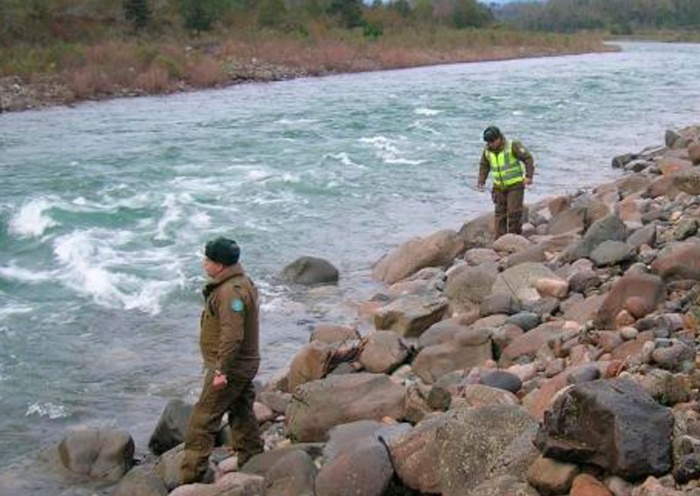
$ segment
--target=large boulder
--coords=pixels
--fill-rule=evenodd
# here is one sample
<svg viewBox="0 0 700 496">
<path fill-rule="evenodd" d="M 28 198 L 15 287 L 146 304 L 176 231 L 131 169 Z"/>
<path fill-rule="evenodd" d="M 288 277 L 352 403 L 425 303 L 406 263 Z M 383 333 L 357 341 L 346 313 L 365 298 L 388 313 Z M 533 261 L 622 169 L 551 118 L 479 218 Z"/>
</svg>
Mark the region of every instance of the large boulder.
<svg viewBox="0 0 700 496">
<path fill-rule="evenodd" d="M 181 400 L 177 399 L 168 402 L 150 439 L 148 444 L 150 451 L 156 455 L 160 455 L 173 448 L 183 442 L 189 419 L 193 410 L 193 405 L 185 403 Z"/>
<path fill-rule="evenodd" d="M 328 344 L 332 344 L 340 342 L 356 340 L 362 338 L 356 327 L 352 327 L 322 323 L 316 326 L 309 337 L 309 342 L 316 340 Z"/>
<path fill-rule="evenodd" d="M 634 302 L 635 307 L 643 307 L 642 313 L 649 313 L 657 308 L 665 296 L 665 286 L 662 280 L 657 275 L 628 272 L 614 284 L 597 312 L 594 323 L 598 329 L 616 329 L 616 318 L 619 312 L 629 306 L 630 302 Z"/>
<path fill-rule="evenodd" d="M 231 472 L 225 474 L 212 484 L 206 484 L 200 483 L 183 485 L 170 492 L 170 496 L 260 496 L 263 492 L 263 477 L 261 476 L 237 472 Z"/>
<path fill-rule="evenodd" d="M 411 430 L 393 439 L 389 443 L 390 456 L 395 470 L 404 485 L 421 493 L 440 493 L 438 454 L 438 447 L 434 441 L 438 427 L 444 422 L 444 416 L 432 416 L 420 422 Z"/>
<path fill-rule="evenodd" d="M 401 364 L 408 358 L 410 350 L 408 344 L 399 336 L 395 332 L 389 331 L 378 331 L 367 336 L 365 344 L 359 358 L 359 361 L 366 371 L 373 373 L 389 373 Z"/>
<path fill-rule="evenodd" d="M 647 392 L 634 382 L 623 379 L 604 379 L 576 385 L 561 393 L 545 414 L 544 421 L 537 434 L 536 444 L 545 456 L 563 461 L 594 464 L 614 474 L 631 480 L 651 475 L 664 474 L 671 469 L 671 440 L 673 421 L 671 410 L 658 404 Z"/>
<path fill-rule="evenodd" d="M 540 263 L 527 262 L 511 267 L 499 274 L 491 290 L 492 294 L 510 294 L 523 302 L 538 300 L 542 297 L 536 288 L 540 280 L 549 280 L 567 282 L 560 278 L 550 269 Z"/>
<path fill-rule="evenodd" d="M 394 474 L 393 468 L 386 448 L 380 441 L 370 438 L 365 438 L 358 441 L 348 449 L 344 451 L 322 467 L 317 476 L 315 482 L 316 496 L 353 496 L 357 495 L 370 496 L 383 496 Z"/>
<path fill-rule="evenodd" d="M 429 327 L 442 319 L 447 309 L 448 301 L 441 293 L 432 291 L 417 295 L 411 294 L 400 297 L 376 311 L 374 318 L 375 328 L 379 330 L 391 330 L 405 337 L 418 337 Z"/>
<path fill-rule="evenodd" d="M 577 232 L 583 232 L 587 226 L 586 227 L 587 217 L 587 209 L 584 207 L 577 207 L 564 210 L 553 216 L 547 227 L 547 233 L 549 234 L 556 235 L 574 231 Z"/>
<path fill-rule="evenodd" d="M 537 423 L 520 406 L 490 406 L 482 408 L 453 410 L 447 413 L 445 421 L 437 429 L 436 439 L 439 455 L 439 472 L 441 492 L 444 496 L 462 496 L 467 488 L 472 488 L 493 477 L 508 474 L 524 480 L 526 471 L 538 456 L 537 450 L 532 446 L 531 440 L 537 428 Z"/>
<path fill-rule="evenodd" d="M 296 388 L 286 413 L 285 423 L 288 436 L 295 441 L 301 442 L 316 441 L 324 441 L 329 430 L 334 426 L 364 419 L 380 420 L 385 417 L 401 419 L 405 414 L 407 393 L 404 387 L 395 383 L 387 376 L 383 374 L 358 373 L 358 374 L 330 376 L 324 379 L 310 382 Z"/>
<path fill-rule="evenodd" d="M 656 260 L 652 263 L 651 268 L 652 272 L 659 275 L 665 280 L 677 280 L 681 279 L 700 280 L 700 243 L 687 241 L 689 242 L 679 243 L 661 251 Z"/>
<path fill-rule="evenodd" d="M 421 350 L 413 361 L 413 370 L 424 382 L 431 384 L 445 374 L 449 372 L 481 365 L 487 360 L 492 359 L 492 344 L 490 331 L 486 329 L 467 328 L 457 332 L 451 341 L 426 347 Z"/>
<path fill-rule="evenodd" d="M 372 272 L 373 277 L 388 284 L 392 284 L 426 267 L 437 267 L 449 265 L 460 252 L 464 250 L 464 242 L 454 230 L 442 230 L 426 238 L 415 238 L 393 250 L 375 263 Z"/>
<path fill-rule="evenodd" d="M 417 344 L 418 350 L 431 346 L 451 341 L 456 333 L 460 331 L 469 328 L 455 319 L 445 319 L 434 324 L 424 331 L 418 339 Z"/>
<path fill-rule="evenodd" d="M 673 185 L 680 190 L 691 195 L 700 195 L 700 168 L 694 167 L 688 170 L 681 171 L 674 175 Z"/>
<path fill-rule="evenodd" d="M 168 491 L 163 480 L 153 471 L 141 466 L 137 466 L 130 470 L 119 482 L 111 496 L 166 496 Z"/>
<path fill-rule="evenodd" d="M 288 453 L 277 461 L 266 473 L 264 477 L 264 496 L 315 496 L 314 487 L 314 483 L 317 473 L 317 469 L 313 461 L 309 454 L 302 450 L 293 450 Z"/>
<path fill-rule="evenodd" d="M 487 265 L 475 267 L 464 265 L 449 272 L 445 289 L 445 293 L 449 302 L 449 313 L 455 315 L 460 315 L 474 313 L 478 315 L 479 308 L 484 296 L 489 295 L 498 274 L 496 267 Z"/>
<path fill-rule="evenodd" d="M 337 283 L 339 276 L 339 270 L 329 262 L 323 259 L 314 257 L 305 256 L 299 258 L 284 268 L 281 275 L 284 280 L 288 282 L 304 285 L 327 284 Z"/>
<path fill-rule="evenodd" d="M 332 352 L 332 347 L 319 341 L 312 341 L 301 348 L 299 352 L 295 355 L 291 362 L 287 376 L 287 387 L 289 392 L 293 392 L 296 387 L 302 384 L 319 379 L 325 376 L 327 372 L 327 365 Z"/>
<path fill-rule="evenodd" d="M 565 331 L 563 322 L 548 322 L 542 324 L 530 331 L 516 338 L 503 350 L 499 359 L 499 363 L 502 367 L 506 367 L 516 362 L 522 357 L 533 358 L 537 352 L 543 347 L 547 346 L 550 341 L 558 339 Z"/>
<path fill-rule="evenodd" d="M 609 215 L 594 222 L 586 232 L 582 240 L 578 243 L 568 248 L 563 257 L 568 260 L 573 260 L 588 257 L 592 251 L 602 243 L 607 240 L 620 241 L 625 241 L 627 234 L 627 228 L 623 221 L 618 217 L 614 215 Z"/>
<path fill-rule="evenodd" d="M 466 249 L 477 248 L 485 248 L 490 247 L 494 240 L 494 216 L 491 212 L 490 214 L 484 214 L 476 218 L 466 222 L 460 229 L 459 234 L 463 241 Z"/>
<path fill-rule="evenodd" d="M 134 442 L 131 436 L 126 432 L 117 430 L 90 428 L 81 428 L 71 432 L 58 444 L 57 453 L 61 463 L 67 470 L 74 474 L 92 479 L 113 482 L 117 481 L 133 466 Z"/>
</svg>

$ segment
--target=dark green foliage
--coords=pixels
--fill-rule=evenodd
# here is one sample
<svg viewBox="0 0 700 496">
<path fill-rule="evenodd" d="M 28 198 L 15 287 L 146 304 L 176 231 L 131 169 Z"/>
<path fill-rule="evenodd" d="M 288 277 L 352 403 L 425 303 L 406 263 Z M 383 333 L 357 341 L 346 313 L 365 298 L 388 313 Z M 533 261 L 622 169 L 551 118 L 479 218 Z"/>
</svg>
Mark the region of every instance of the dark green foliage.
<svg viewBox="0 0 700 496">
<path fill-rule="evenodd" d="M 132 23 L 133 27 L 137 30 L 144 28 L 149 24 L 151 17 L 151 11 L 148 5 L 148 0 L 123 0 L 123 9 L 126 20 Z"/>
<path fill-rule="evenodd" d="M 363 34 L 365 38 L 373 39 L 377 39 L 383 35 L 383 28 L 379 25 L 374 23 L 368 22 L 363 22 Z"/>
<path fill-rule="evenodd" d="M 489 10 L 485 8 L 475 0 L 456 0 L 454 5 L 453 18 L 454 26 L 459 29 L 471 27 L 481 27 L 487 24 L 491 19 L 491 15 Z"/>
<path fill-rule="evenodd" d="M 287 13 L 284 0 L 260 0 L 260 3 L 258 13 L 258 24 L 262 27 L 276 28 L 281 26 L 284 24 L 287 17 Z"/>
<path fill-rule="evenodd" d="M 397 0 L 390 4 L 390 8 L 396 11 L 404 17 L 409 17 L 411 10 L 411 8 L 407 0 Z"/>
<path fill-rule="evenodd" d="M 361 4 L 359 0 L 331 0 L 328 12 L 331 15 L 337 18 L 341 26 L 347 28 L 353 28 L 362 26 L 363 18 L 361 8 Z"/>
<path fill-rule="evenodd" d="M 700 1 L 696 0 L 550 0 L 545 3 L 533 2 L 507 5 L 498 10 L 498 19 L 528 29 L 568 32 L 584 29 L 607 29 L 616 34 L 630 34 L 637 28 L 660 28 L 669 29 L 700 26 Z"/>
<path fill-rule="evenodd" d="M 227 0 L 177 0 L 177 5 L 180 15 L 182 16 L 185 28 L 197 31 L 197 32 L 210 30 L 213 24 L 225 9 L 227 5 Z"/>
</svg>

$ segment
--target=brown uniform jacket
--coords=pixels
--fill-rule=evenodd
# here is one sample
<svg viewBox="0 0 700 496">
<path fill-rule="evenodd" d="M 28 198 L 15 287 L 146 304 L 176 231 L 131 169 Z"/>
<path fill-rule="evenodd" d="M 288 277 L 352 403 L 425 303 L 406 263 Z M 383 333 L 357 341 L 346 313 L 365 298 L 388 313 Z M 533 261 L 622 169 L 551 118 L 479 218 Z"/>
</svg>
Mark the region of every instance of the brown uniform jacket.
<svg viewBox="0 0 700 496">
<path fill-rule="evenodd" d="M 204 289 L 205 303 L 201 318 L 200 347 L 205 367 L 209 369 L 218 369 L 228 376 L 253 380 L 260 364 L 259 340 L 258 292 L 252 280 L 246 276 L 241 264 L 236 264 L 225 269 L 217 278 L 206 285 Z"/>
<path fill-rule="evenodd" d="M 518 141 L 512 141 L 512 150 L 515 157 L 525 165 L 525 176 L 531 180 L 533 179 L 534 173 L 534 160 L 530 152 Z M 477 184 L 484 185 L 490 170 L 490 163 L 487 155 L 488 149 L 485 147 L 481 155 L 479 175 Z M 512 188 L 523 187 L 522 183 L 511 187 Z"/>
</svg>

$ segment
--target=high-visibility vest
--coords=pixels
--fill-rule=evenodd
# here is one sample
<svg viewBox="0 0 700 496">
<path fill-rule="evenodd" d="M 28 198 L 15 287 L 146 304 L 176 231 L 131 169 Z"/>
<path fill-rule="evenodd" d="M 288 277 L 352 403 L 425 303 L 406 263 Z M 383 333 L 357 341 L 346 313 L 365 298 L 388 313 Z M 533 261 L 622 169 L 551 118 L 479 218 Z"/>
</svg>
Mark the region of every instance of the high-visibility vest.
<svg viewBox="0 0 700 496">
<path fill-rule="evenodd" d="M 514 156 L 511 142 L 507 141 L 504 147 L 499 153 L 495 153 L 486 148 L 486 155 L 490 165 L 490 169 L 492 174 L 494 186 L 502 188 L 506 188 L 523 182 L 525 174 L 523 166 L 519 160 Z"/>
</svg>

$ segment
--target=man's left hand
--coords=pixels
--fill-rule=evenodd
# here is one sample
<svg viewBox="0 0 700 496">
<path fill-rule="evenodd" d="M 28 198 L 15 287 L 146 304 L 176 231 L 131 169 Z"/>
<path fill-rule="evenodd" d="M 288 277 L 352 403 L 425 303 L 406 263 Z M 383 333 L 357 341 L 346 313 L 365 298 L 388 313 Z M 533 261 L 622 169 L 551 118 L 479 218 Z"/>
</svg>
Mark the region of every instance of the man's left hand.
<svg viewBox="0 0 700 496">
<path fill-rule="evenodd" d="M 526 186 L 530 186 L 532 183 L 533 182 L 532 179 L 526 177 L 524 180 L 525 187 Z"/>
<path fill-rule="evenodd" d="M 216 371 L 213 378 L 212 385 L 213 389 L 217 391 L 223 389 L 227 386 L 227 376 L 219 371 Z"/>
</svg>

